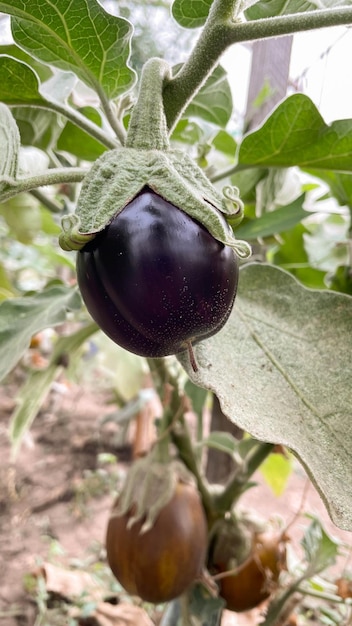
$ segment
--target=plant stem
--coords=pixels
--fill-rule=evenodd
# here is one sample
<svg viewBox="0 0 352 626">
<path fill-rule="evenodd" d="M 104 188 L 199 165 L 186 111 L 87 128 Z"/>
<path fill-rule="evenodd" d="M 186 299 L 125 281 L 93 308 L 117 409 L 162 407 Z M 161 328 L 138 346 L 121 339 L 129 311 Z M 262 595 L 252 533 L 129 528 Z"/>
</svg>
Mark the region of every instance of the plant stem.
<svg viewBox="0 0 352 626">
<path fill-rule="evenodd" d="M 42 192 L 36 189 L 32 189 L 34 190 L 30 191 L 31 195 L 35 198 L 49 210 L 50 212 L 55 213 L 60 213 L 64 210 L 64 206 L 52 199 Z"/>
<path fill-rule="evenodd" d="M 196 455 L 188 429 L 187 425 L 183 417 L 179 422 L 178 427 L 173 429 L 171 432 L 171 437 L 173 442 L 177 448 L 179 456 L 184 464 L 194 476 L 196 480 L 199 493 L 201 494 L 203 505 L 209 522 L 211 522 L 214 516 L 214 509 L 212 497 L 207 487 L 203 477 L 199 469 L 196 459 Z"/>
<path fill-rule="evenodd" d="M 117 113 L 114 106 L 105 96 L 105 94 L 99 91 L 99 95 L 103 110 L 109 123 L 111 127 L 114 131 L 122 146 L 125 144 L 126 137 L 126 133 L 125 129 L 123 125 L 119 119 Z"/>
<path fill-rule="evenodd" d="M 208 19 L 190 56 L 177 75 L 165 85 L 163 95 L 165 112 L 169 130 L 171 130 L 184 109 L 211 73 L 223 53 L 230 46 L 236 43 L 281 36 L 298 32 L 339 25 L 347 25 L 352 23 L 352 8 L 348 7 L 304 12 L 290 15 L 260 19 L 246 22 L 236 21 L 231 14 L 231 6 L 234 12 L 234 3 L 229 0 L 214 0 Z"/>
<path fill-rule="evenodd" d="M 41 100 L 37 105 L 34 101 L 32 106 L 43 109 L 53 111 L 56 113 L 60 114 L 70 121 L 76 126 L 80 128 L 107 148 L 112 149 L 119 147 L 120 143 L 106 133 L 101 128 L 86 117 L 74 109 L 61 103 L 48 100 L 45 100 L 44 104 Z"/>
<path fill-rule="evenodd" d="M 0 198 L 0 203 L 10 198 L 15 196 L 19 193 L 29 191 L 38 187 L 63 183 L 73 182 L 81 182 L 87 173 L 87 169 L 70 167 L 68 168 L 53 168 L 35 176 L 21 179 L 3 179 L 2 183 L 6 183 L 7 186 L 4 191 L 1 191 Z"/>
<path fill-rule="evenodd" d="M 243 461 L 243 466 L 236 468 L 232 476 L 229 480 L 224 489 L 215 499 L 216 508 L 220 511 L 229 511 L 238 497 L 242 494 L 244 487 L 248 482 L 250 478 L 265 459 L 273 450 L 274 444 L 259 442 L 257 446 L 251 450 L 247 456 Z"/>
</svg>

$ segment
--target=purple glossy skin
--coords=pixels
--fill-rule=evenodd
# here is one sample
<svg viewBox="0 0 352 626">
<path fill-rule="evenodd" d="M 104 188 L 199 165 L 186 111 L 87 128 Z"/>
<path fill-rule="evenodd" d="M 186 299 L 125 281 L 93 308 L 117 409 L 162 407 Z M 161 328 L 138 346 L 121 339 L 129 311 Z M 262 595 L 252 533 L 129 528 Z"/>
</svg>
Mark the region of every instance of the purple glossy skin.
<svg viewBox="0 0 352 626">
<path fill-rule="evenodd" d="M 182 211 L 147 188 L 124 208 L 122 212 L 91 242 L 77 254 L 77 274 L 79 287 L 88 310 L 98 325 L 115 343 L 136 354 L 148 357 L 159 357 L 182 352 L 195 343 L 218 332 L 226 321 L 232 309 L 238 282 L 238 262 L 232 249 L 215 240 L 205 228 Z"/>
</svg>

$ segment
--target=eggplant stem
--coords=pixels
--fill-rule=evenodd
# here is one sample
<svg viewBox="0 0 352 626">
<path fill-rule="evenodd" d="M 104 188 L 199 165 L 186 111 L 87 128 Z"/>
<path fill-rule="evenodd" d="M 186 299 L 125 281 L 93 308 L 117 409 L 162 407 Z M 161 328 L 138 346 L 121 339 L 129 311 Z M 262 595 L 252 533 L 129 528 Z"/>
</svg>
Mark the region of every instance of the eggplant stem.
<svg viewBox="0 0 352 626">
<path fill-rule="evenodd" d="M 190 340 L 187 341 L 187 346 L 190 362 L 191 365 L 194 372 L 198 372 L 198 366 L 194 352 L 192 344 Z"/>
</svg>

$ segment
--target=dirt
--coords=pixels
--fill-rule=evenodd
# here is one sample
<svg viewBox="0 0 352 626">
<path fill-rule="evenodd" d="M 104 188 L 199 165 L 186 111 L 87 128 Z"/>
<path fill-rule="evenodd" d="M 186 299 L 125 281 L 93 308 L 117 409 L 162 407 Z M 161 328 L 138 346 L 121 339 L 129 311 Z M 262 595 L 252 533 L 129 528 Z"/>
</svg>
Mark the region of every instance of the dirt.
<svg viewBox="0 0 352 626">
<path fill-rule="evenodd" d="M 12 460 L 9 436 L 9 423 L 14 404 L 18 380 L 13 378 L 1 388 L 0 403 L 0 622 L 2 626 L 34 626 L 38 609 L 35 598 L 25 590 L 24 580 L 30 573 L 38 572 L 38 566 L 56 559 L 65 564 L 104 561 L 103 544 L 106 524 L 115 489 L 123 478 L 131 458 L 131 447 L 128 440 L 121 440 L 117 426 L 109 422 L 102 426 L 102 417 L 117 411 L 107 393 L 99 390 L 91 391 L 65 381 L 56 385 L 25 438 L 16 459 Z M 351 543 L 351 534 L 339 530 L 330 521 L 318 494 L 312 486 L 307 489 L 307 478 L 298 464 L 282 497 L 275 497 L 258 474 L 259 485 L 248 492 L 242 499 L 242 504 L 255 510 L 266 518 L 279 516 L 287 524 L 301 508 L 304 491 L 305 497 L 302 513 L 308 511 L 324 520 L 326 530 L 347 543 Z M 259 611 L 240 616 L 225 612 L 222 625 L 241 626 L 258 624 Z M 302 536 L 302 530 L 309 522 L 303 514 L 298 516 L 290 530 L 293 544 L 298 544 Z M 118 460 L 118 465 L 100 463 L 102 453 L 114 454 Z"/>
</svg>

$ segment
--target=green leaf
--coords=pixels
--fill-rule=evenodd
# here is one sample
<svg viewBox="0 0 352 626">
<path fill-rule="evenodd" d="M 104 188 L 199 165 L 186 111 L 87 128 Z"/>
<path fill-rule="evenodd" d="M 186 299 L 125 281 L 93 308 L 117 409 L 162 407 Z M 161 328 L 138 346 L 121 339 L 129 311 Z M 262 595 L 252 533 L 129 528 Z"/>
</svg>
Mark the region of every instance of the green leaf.
<svg viewBox="0 0 352 626">
<path fill-rule="evenodd" d="M 279 265 L 288 270 L 301 282 L 307 287 L 322 289 L 327 287 L 324 282 L 325 272 L 312 267 L 309 261 L 307 253 L 304 246 L 304 238 L 308 235 L 309 231 L 300 223 L 290 230 L 280 234 L 281 243 L 270 255 L 270 260 L 274 265 Z"/>
<path fill-rule="evenodd" d="M 6 185 L 6 178 L 15 178 L 17 174 L 18 164 L 18 158 L 20 146 L 20 137 L 18 127 L 12 114 L 8 107 L 0 101 L 0 192 L 5 182 Z M 5 181 L 1 181 L 2 177 L 4 177 Z"/>
<path fill-rule="evenodd" d="M 275 496 L 279 497 L 285 490 L 287 486 L 288 480 L 292 472 L 292 465 L 291 458 L 280 453 L 273 453 L 268 456 L 261 465 L 259 469 L 266 482 L 272 490 Z"/>
<path fill-rule="evenodd" d="M 305 168 L 310 168 L 340 171 L 352 171 L 352 120 L 338 120 L 327 126 L 311 99 L 302 94 L 294 94 L 281 103 L 259 129 L 249 134 L 243 139 L 239 152 L 239 166 L 289 167 L 296 165 Z"/>
<path fill-rule="evenodd" d="M 187 117 L 198 117 L 223 128 L 228 122 L 231 116 L 233 107 L 231 91 L 226 72 L 221 66 L 217 66 L 204 85 L 192 100 L 190 104 L 187 108 L 184 115 Z"/>
<path fill-rule="evenodd" d="M 78 292 L 62 285 L 51 287 L 37 294 L 9 300 L 0 303 L 0 381 L 4 378 L 17 363 L 29 345 L 32 335 L 46 328 L 57 325 L 65 321 L 67 310 L 78 310 L 82 304 Z"/>
<path fill-rule="evenodd" d="M 301 542 L 308 563 L 307 574 L 310 577 L 324 570 L 335 563 L 338 552 L 339 544 L 326 533 L 321 523 L 318 519 L 314 518 L 307 529 Z"/>
<path fill-rule="evenodd" d="M 3 56 L 11 57 L 23 62 L 31 67 L 39 77 L 41 81 L 45 81 L 52 76 L 52 71 L 49 66 L 46 66 L 39 62 L 35 60 L 32 56 L 28 54 L 23 50 L 14 44 L 10 44 L 8 45 L 0 46 L 0 55 Z"/>
<path fill-rule="evenodd" d="M 205 402 L 208 396 L 208 392 L 198 386 L 193 384 L 191 380 L 187 380 L 185 387 L 185 392 L 191 401 L 192 405 L 192 410 L 198 417 L 202 417 Z"/>
<path fill-rule="evenodd" d="M 352 298 L 343 294 L 305 289 L 288 273 L 273 266 L 249 263 L 241 269 L 238 294 L 233 311 L 228 321 L 219 333 L 195 346 L 194 351 L 199 370 L 194 373 L 186 353 L 178 356 L 193 382 L 216 393 L 224 413 L 241 428 L 259 440 L 283 444 L 294 452 L 308 469 L 324 500 L 335 523 L 342 528 L 352 531 L 352 482 L 345 478 L 352 475 L 352 430 L 351 409 L 352 403 L 351 372 Z"/>
<path fill-rule="evenodd" d="M 238 441 L 229 433 L 224 432 L 220 431 L 212 431 L 207 438 L 202 440 L 201 445 L 221 451 L 233 456 L 238 447 Z"/>
<path fill-rule="evenodd" d="M 64 122 L 62 117 L 51 111 L 39 108 L 28 106 L 12 107 L 12 112 L 17 123 L 20 132 L 22 145 L 25 146 L 35 147 L 42 150 L 55 149 L 58 138 L 61 134 Z"/>
<path fill-rule="evenodd" d="M 236 237 L 250 240 L 262 237 L 267 237 L 290 229 L 310 215 L 303 207 L 305 197 L 305 193 L 298 198 L 288 205 L 267 213 L 256 219 L 248 221 L 244 224 L 239 226 L 236 230 Z"/>
<path fill-rule="evenodd" d="M 205 22 L 208 16 L 211 5 L 214 0 L 175 0 L 172 6 L 172 14 L 176 21 L 182 26 L 186 28 L 196 28 L 202 26 Z"/>
<path fill-rule="evenodd" d="M 309 173 L 322 179 L 329 185 L 331 193 L 337 200 L 341 206 L 347 206 L 352 210 L 352 174 L 347 174 L 330 171 L 321 171 L 309 170 Z"/>
<path fill-rule="evenodd" d="M 224 130 L 220 130 L 215 136 L 212 140 L 212 145 L 219 151 L 234 158 L 237 150 L 237 144 L 235 140 L 231 134 Z"/>
<path fill-rule="evenodd" d="M 23 62 L 10 56 L 4 55 L 0 55 L 0 97 L 2 102 L 11 105 L 26 105 L 43 106 L 46 102 L 39 92 L 39 80 L 38 76 L 30 66 Z"/>
<path fill-rule="evenodd" d="M 57 0 L 54 4 L 48 0 L 32 0 L 26 3 L 21 0 L 0 0 L 0 11 L 11 15 L 12 32 L 15 42 L 36 59 L 65 71 L 71 71 L 99 94 L 103 94 L 108 98 L 114 98 L 129 89 L 134 83 L 134 73 L 127 65 L 130 52 L 130 41 L 132 33 L 132 26 L 127 20 L 108 14 L 96 0 L 76 0 L 70 3 L 65 0 Z"/>
<path fill-rule="evenodd" d="M 314 0 L 310 1 L 302 0 L 292 0 L 288 3 L 287 0 L 261 0 L 245 11 L 245 15 L 248 20 L 262 19 L 264 18 L 316 10 L 321 9 L 334 8 L 346 6 L 351 6 L 351 0 Z"/>
<path fill-rule="evenodd" d="M 14 456 L 17 453 L 25 432 L 29 429 L 50 389 L 50 387 L 62 368 L 59 364 L 61 359 L 64 355 L 68 355 L 72 358 L 74 358 L 75 353 L 90 336 L 98 330 L 96 324 L 91 323 L 72 334 L 59 339 L 55 346 L 49 366 L 42 370 L 30 372 L 23 386 L 16 395 L 16 400 L 17 406 L 11 418 L 10 427 L 10 437 L 13 447 L 12 452 Z"/>
<path fill-rule="evenodd" d="M 76 156 L 80 159 L 90 161 L 94 161 L 105 152 L 106 149 L 103 145 L 71 122 L 67 122 L 58 140 L 57 145 L 58 150 L 66 151 Z M 92 107 L 84 107 L 78 111 L 101 128 L 102 125 L 102 121 L 100 113 Z"/>
</svg>

